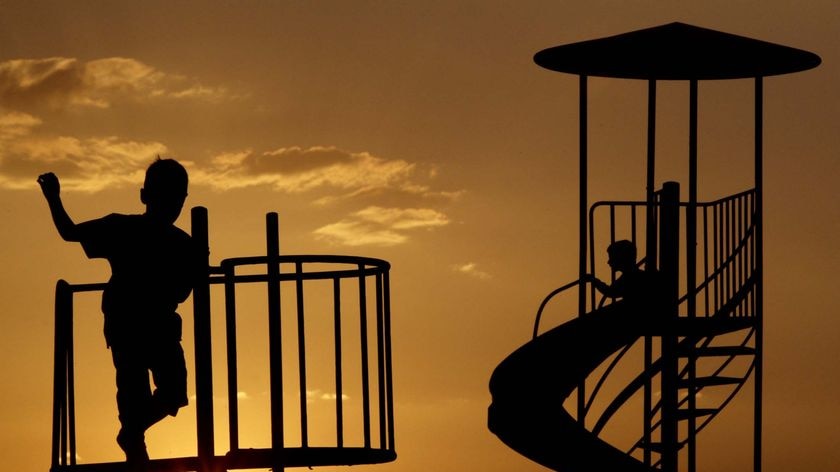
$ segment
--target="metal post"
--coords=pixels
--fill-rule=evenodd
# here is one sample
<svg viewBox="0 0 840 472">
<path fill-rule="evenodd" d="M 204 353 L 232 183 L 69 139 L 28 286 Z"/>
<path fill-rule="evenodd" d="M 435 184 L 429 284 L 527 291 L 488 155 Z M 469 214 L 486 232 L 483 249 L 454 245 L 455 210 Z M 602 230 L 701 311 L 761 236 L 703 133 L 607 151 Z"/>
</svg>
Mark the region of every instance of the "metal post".
<svg viewBox="0 0 840 472">
<path fill-rule="evenodd" d="M 647 149 L 646 202 L 646 249 L 645 254 L 647 271 L 657 270 L 657 241 L 655 223 L 656 214 L 655 199 L 655 141 L 656 119 L 656 80 L 648 80 L 648 116 Z M 643 449 L 643 461 L 645 465 L 650 466 L 652 462 L 650 443 L 652 443 L 651 431 L 652 419 L 652 390 L 651 381 L 649 377 L 645 382 L 644 389 L 644 407 L 643 429 L 644 433 L 643 442 L 648 446 Z M 652 337 L 648 334 L 644 339 L 644 371 L 648 370 L 652 363 Z"/>
<path fill-rule="evenodd" d="M 367 304 L 366 289 L 364 271 L 364 265 L 360 264 L 358 267 L 359 311 L 360 317 L 360 342 L 362 390 L 363 442 L 365 448 L 371 447 L 370 400 L 370 387 L 369 364 L 368 341 L 367 312 Z"/>
<path fill-rule="evenodd" d="M 698 177 L 697 172 L 698 135 L 698 80 L 690 80 L 689 127 L 689 179 L 688 202 L 686 221 L 686 276 L 687 314 L 689 318 L 696 318 L 696 312 L 697 222 Z M 695 387 L 696 369 L 696 359 L 691 350 L 687 359 L 688 367 L 688 417 L 687 421 L 688 437 L 688 472 L 695 472 L 696 468 L 696 397 Z"/>
<path fill-rule="evenodd" d="M 662 472 L 676 472 L 678 463 L 678 370 L 677 335 L 668 328 L 678 316 L 677 310 L 679 295 L 679 184 L 675 182 L 665 182 L 661 193 L 660 236 L 660 270 L 664 285 L 663 290 L 668 309 L 666 313 L 667 319 L 661 342 L 662 369 L 661 380 L 661 420 L 660 441 L 662 446 L 661 467 Z"/>
<path fill-rule="evenodd" d="M 197 445 L 200 472 L 208 472 L 212 470 L 215 455 L 214 444 L 213 392 L 209 278 L 209 246 L 207 209 L 199 206 L 191 210 L 192 239 L 198 250 L 202 269 L 193 289 L 196 400 Z"/>
<path fill-rule="evenodd" d="M 756 308 L 754 314 L 756 322 L 755 359 L 754 442 L 754 472 L 761 472 L 762 438 L 762 395 L 763 373 L 763 212 L 763 84 L 762 77 L 756 77 L 755 82 L 755 262 L 756 292 L 755 304 Z"/>
<path fill-rule="evenodd" d="M 281 304 L 279 249 L 279 222 L 277 213 L 271 212 L 266 215 L 266 245 L 267 251 L 268 303 L 269 351 L 270 383 L 271 439 L 273 453 L 277 454 L 284 449 L 284 441 L 283 380 Z M 275 470 L 283 470 L 282 464 L 274 464 Z"/>
<path fill-rule="evenodd" d="M 308 447 L 308 418 L 307 395 L 306 356 L 305 329 L 305 312 L 303 282 L 303 266 L 301 261 L 295 263 L 296 271 L 295 276 L 296 296 L 297 320 L 298 352 L 299 382 L 299 399 L 301 426 L 301 447 Z"/>
<path fill-rule="evenodd" d="M 228 378 L 228 393 L 229 443 L 230 452 L 236 452 L 240 449 L 239 434 L 238 386 L 237 343 L 236 316 L 236 305 L 235 266 L 228 265 L 224 267 L 225 310 Z"/>
<path fill-rule="evenodd" d="M 648 119 L 647 142 L 646 205 L 646 268 L 650 270 L 654 270 L 657 268 L 655 214 L 656 210 L 655 205 L 655 159 L 656 103 L 656 80 L 649 80 L 648 85 Z"/>
<path fill-rule="evenodd" d="M 579 281 L 587 274 L 587 243 L 586 239 L 587 233 L 588 187 L 587 189 L 588 155 L 587 138 L 588 132 L 587 93 L 587 76 L 581 75 L 579 79 L 579 177 L 580 181 L 579 212 Z M 577 401 L 578 421 L 585 426 L 585 378 L 578 385 Z M 580 317 L 586 314 L 586 300 L 587 288 L 586 284 L 580 284 L 578 302 L 578 313 Z"/>
<path fill-rule="evenodd" d="M 67 415 L 67 344 L 66 331 L 67 321 L 72 315 L 72 293 L 67 282 L 63 280 L 59 280 L 56 285 L 55 296 L 55 326 L 54 377 L 53 410 L 52 441 L 52 451 L 51 468 L 55 469 L 58 465 L 66 465 L 67 456 L 65 426 Z"/>
</svg>

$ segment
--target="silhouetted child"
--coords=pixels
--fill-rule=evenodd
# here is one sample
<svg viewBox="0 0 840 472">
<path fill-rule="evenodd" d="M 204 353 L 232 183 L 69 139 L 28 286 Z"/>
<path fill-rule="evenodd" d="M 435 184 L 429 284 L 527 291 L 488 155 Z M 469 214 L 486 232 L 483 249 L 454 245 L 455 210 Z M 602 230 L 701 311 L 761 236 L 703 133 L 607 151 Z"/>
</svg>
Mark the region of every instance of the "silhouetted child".
<svg viewBox="0 0 840 472">
<path fill-rule="evenodd" d="M 635 313 L 653 315 L 660 315 L 662 311 L 662 298 L 661 285 L 657 271 L 644 271 L 640 269 L 636 259 L 636 246 L 629 240 L 620 240 L 613 243 L 607 248 L 608 258 L 608 264 L 614 271 L 622 273 L 612 284 L 608 284 L 589 274 L 586 280 L 592 283 L 597 290 L 609 298 L 623 300 L 622 306 Z"/>
<path fill-rule="evenodd" d="M 176 312 L 177 306 L 189 296 L 200 269 L 198 252 L 188 234 L 174 226 L 187 196 L 188 176 L 186 170 L 176 160 L 159 158 L 148 167 L 140 198 L 147 208 L 144 214 L 111 214 L 102 218 L 75 224 L 64 208 L 60 195 L 59 179 L 52 173 L 42 174 L 38 179 L 58 232 L 64 240 L 80 242 L 88 258 L 106 258 L 110 263 L 112 274 L 102 295 L 102 309 L 105 321 L 104 332 L 116 370 L 117 402 L 121 427 L 116 440 L 130 463 L 144 463 L 148 461 L 144 434 L 148 428 L 168 415 L 176 416 L 178 409 L 188 404 L 186 385 L 186 367 L 181 344 L 181 318 Z M 149 381 L 150 371 L 156 388 L 153 393 Z"/>
</svg>

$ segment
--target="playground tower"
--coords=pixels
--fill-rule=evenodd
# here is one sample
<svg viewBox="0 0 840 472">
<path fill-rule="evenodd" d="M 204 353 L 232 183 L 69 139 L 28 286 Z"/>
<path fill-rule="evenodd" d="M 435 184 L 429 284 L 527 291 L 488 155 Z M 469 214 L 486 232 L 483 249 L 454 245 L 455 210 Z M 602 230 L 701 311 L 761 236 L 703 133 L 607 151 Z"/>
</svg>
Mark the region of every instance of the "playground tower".
<svg viewBox="0 0 840 472">
<path fill-rule="evenodd" d="M 673 23 L 620 35 L 549 48 L 535 54 L 534 61 L 544 69 L 579 75 L 580 170 L 579 233 L 579 279 L 551 292 L 539 307 L 532 340 L 513 352 L 495 370 L 490 381 L 489 427 L 505 444 L 530 459 L 557 471 L 695 472 L 702 451 L 697 436 L 739 394 L 752 390 L 753 471 L 761 471 L 763 320 L 763 77 L 803 71 L 818 66 L 821 58 L 806 51 L 680 23 Z M 588 77 L 643 80 L 647 82 L 646 200 L 588 203 Z M 746 79 L 754 81 L 754 187 L 712 201 L 698 202 L 698 85 L 700 81 Z M 642 306 L 599 301 L 588 276 L 597 266 L 595 241 L 628 239 L 637 245 L 645 271 L 659 279 L 657 315 Z M 656 123 L 657 82 L 681 81 L 689 88 L 686 198 L 680 198 L 680 182 L 657 182 Z M 544 307 L 556 296 L 577 290 L 578 316 L 541 334 L 539 323 Z M 619 434 L 606 434 L 617 421 Z M 630 435 L 630 442 L 613 443 Z"/>
</svg>

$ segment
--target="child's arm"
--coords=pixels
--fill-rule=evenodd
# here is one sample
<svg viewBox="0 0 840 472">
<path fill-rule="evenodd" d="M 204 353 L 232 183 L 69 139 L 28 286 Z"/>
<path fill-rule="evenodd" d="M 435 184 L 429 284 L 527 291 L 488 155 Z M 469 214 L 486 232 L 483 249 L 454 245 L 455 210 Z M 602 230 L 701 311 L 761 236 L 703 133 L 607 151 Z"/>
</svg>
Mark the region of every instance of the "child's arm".
<svg viewBox="0 0 840 472">
<path fill-rule="evenodd" d="M 595 288 L 604 295 L 610 298 L 617 298 L 621 296 L 620 291 L 614 285 L 610 285 L 602 281 L 591 274 L 585 274 L 583 281 L 592 283 Z"/>
<path fill-rule="evenodd" d="M 50 172 L 39 176 L 37 180 L 48 203 L 53 221 L 61 237 L 66 241 L 72 241 L 76 242 L 80 240 L 78 233 L 77 226 L 68 214 L 63 205 L 60 195 L 60 185 L 59 180 L 56 175 Z"/>
</svg>

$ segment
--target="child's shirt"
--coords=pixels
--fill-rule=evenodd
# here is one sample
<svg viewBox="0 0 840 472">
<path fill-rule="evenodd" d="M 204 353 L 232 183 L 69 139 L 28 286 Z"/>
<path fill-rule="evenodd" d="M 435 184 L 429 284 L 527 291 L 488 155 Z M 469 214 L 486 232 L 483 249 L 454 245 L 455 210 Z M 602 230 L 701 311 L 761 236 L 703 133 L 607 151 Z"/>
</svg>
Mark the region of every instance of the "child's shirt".
<svg viewBox="0 0 840 472">
<path fill-rule="evenodd" d="M 78 224 L 81 244 L 88 258 L 105 258 L 110 262 L 112 274 L 102 296 L 102 310 L 105 316 L 105 336 L 109 346 L 127 337 L 154 337 L 170 329 L 177 306 L 189 296 L 200 267 L 198 254 L 191 238 L 187 233 L 173 225 L 162 224 L 144 215 L 111 214 L 102 218 Z"/>
</svg>

